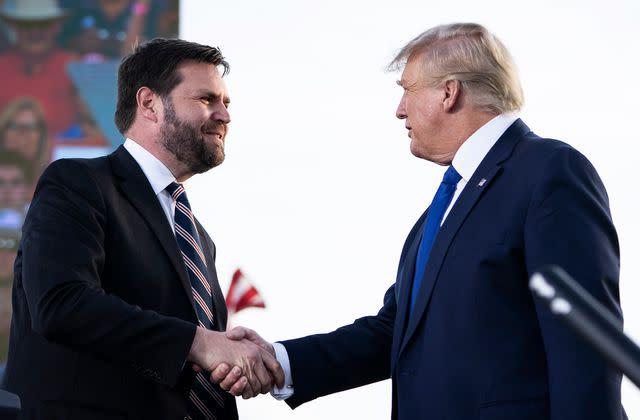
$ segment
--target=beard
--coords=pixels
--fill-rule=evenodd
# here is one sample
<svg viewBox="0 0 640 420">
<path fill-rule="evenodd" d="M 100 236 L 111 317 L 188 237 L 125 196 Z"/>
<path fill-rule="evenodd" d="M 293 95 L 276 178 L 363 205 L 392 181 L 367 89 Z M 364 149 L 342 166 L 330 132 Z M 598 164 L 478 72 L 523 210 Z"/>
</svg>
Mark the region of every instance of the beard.
<svg viewBox="0 0 640 420">
<path fill-rule="evenodd" d="M 173 154 L 177 160 L 185 165 L 190 172 L 197 174 L 205 172 L 223 162 L 225 157 L 224 148 L 215 143 L 206 142 L 204 131 L 210 131 L 218 125 L 224 125 L 220 123 L 214 123 L 214 127 L 204 126 L 204 130 L 192 123 L 182 120 L 176 115 L 175 110 L 171 101 L 167 99 L 164 103 L 165 107 L 165 121 L 159 142 L 164 146 L 166 150 Z M 226 128 L 222 131 L 226 132 Z"/>
</svg>

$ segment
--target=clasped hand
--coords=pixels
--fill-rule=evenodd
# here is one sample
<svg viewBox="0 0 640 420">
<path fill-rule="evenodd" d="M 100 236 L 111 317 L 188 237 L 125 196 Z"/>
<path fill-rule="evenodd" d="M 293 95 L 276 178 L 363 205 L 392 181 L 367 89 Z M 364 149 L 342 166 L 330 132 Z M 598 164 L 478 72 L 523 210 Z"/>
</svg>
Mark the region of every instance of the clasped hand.
<svg viewBox="0 0 640 420">
<path fill-rule="evenodd" d="M 198 326 L 191 349 L 188 356 L 188 360 L 194 363 L 194 370 L 211 372 L 210 378 L 212 382 L 220 384 L 221 388 L 236 396 L 242 395 L 245 399 L 269 392 L 274 385 L 284 387 L 284 372 L 275 357 L 275 353 L 272 346 L 263 340 L 253 331 L 245 328 L 237 328 L 227 333 L 207 330 Z"/>
</svg>

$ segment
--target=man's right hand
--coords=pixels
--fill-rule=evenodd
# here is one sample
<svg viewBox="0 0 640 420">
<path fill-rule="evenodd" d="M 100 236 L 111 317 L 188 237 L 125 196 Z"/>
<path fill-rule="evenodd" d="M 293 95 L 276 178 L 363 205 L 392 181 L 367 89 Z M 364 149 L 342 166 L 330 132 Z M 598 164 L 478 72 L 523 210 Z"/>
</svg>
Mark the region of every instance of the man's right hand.
<svg viewBox="0 0 640 420">
<path fill-rule="evenodd" d="M 222 365 L 218 366 L 211 374 L 211 380 L 219 385 L 223 389 L 236 396 L 241 395 L 246 399 L 257 395 L 247 384 L 247 379 L 242 375 L 241 370 L 236 366 L 230 370 L 228 365 Z M 265 340 L 253 330 L 243 327 L 237 327 L 232 330 L 226 332 L 226 338 L 242 342 L 247 340 L 260 348 L 271 356 L 275 361 L 275 352 L 272 344 Z M 274 384 L 281 388 L 284 386 L 284 372 L 281 381 L 274 381 Z"/>
<path fill-rule="evenodd" d="M 215 382 L 220 383 L 221 387 L 235 395 L 241 395 L 246 398 L 269 392 L 274 384 L 282 387 L 284 383 L 284 373 L 280 365 L 275 358 L 275 353 L 271 345 L 263 340 L 254 332 L 250 330 L 224 333 L 198 327 L 187 360 L 191 361 L 204 370 L 212 372 L 211 379 Z M 228 380 L 219 377 L 224 373 Z"/>
</svg>

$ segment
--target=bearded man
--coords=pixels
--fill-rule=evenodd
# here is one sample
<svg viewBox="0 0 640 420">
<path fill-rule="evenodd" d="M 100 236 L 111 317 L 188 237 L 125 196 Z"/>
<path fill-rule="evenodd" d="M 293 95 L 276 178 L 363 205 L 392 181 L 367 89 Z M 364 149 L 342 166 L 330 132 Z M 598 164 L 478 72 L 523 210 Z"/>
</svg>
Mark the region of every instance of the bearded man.
<svg viewBox="0 0 640 420">
<path fill-rule="evenodd" d="M 252 391 L 264 393 L 285 378 L 275 358 L 249 341 L 231 341 L 224 336 L 227 314 L 223 296 L 215 274 L 215 244 L 193 216 L 182 183 L 194 174 L 207 171 L 224 161 L 224 143 L 230 118 L 228 110 L 229 98 L 223 78 L 229 67 L 218 49 L 181 40 L 156 39 L 140 46 L 120 64 L 118 79 L 118 100 L 115 121 L 127 141 L 111 155 L 95 159 L 69 159 L 56 161 L 46 169 L 38 184 L 25 224 L 16 262 L 13 292 L 13 313 L 7 369 L 3 387 L 21 396 L 24 419 L 103 419 L 124 418 L 149 419 L 238 419 L 234 398 L 209 382 L 207 373 L 223 362 L 241 371 Z"/>
</svg>

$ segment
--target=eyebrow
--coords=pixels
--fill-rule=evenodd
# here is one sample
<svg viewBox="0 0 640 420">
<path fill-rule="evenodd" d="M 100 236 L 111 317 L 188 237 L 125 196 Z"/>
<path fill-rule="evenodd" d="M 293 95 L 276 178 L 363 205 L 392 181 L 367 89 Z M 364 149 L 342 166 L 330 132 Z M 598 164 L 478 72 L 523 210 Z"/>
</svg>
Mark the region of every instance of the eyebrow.
<svg viewBox="0 0 640 420">
<path fill-rule="evenodd" d="M 401 79 L 396 81 L 396 84 L 404 89 L 410 89 L 415 87 L 418 86 L 418 81 L 415 82 L 410 84 L 405 80 L 404 80 Z"/>
</svg>

